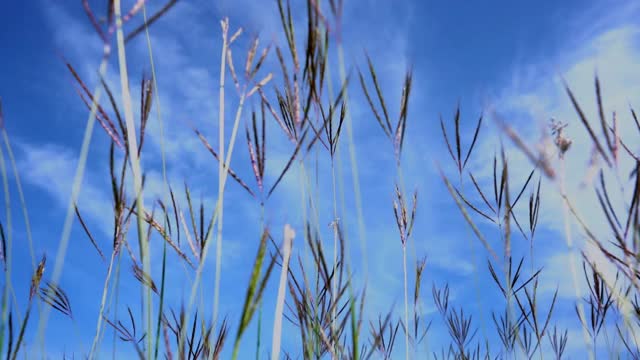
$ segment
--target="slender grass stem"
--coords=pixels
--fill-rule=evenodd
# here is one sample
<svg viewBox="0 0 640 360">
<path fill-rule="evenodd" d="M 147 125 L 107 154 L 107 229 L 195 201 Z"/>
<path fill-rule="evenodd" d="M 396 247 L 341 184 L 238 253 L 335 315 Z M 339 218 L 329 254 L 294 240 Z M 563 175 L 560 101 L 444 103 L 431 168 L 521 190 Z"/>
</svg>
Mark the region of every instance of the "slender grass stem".
<svg viewBox="0 0 640 360">
<path fill-rule="evenodd" d="M 89 354 L 88 358 L 92 360 L 97 349 L 101 332 L 103 319 L 105 315 L 104 311 L 106 302 L 109 284 L 114 263 L 115 259 L 119 252 L 114 250 L 110 259 L 104 283 L 98 316 L 96 327 L 96 331 Z"/>
<path fill-rule="evenodd" d="M 137 210 L 140 215 L 136 216 L 139 249 L 144 272 L 147 274 L 151 274 L 151 262 L 149 250 L 149 245 L 144 228 L 144 221 L 143 217 L 145 213 L 143 200 L 142 187 L 142 176 L 138 151 L 138 146 L 134 122 L 134 118 L 129 89 L 129 79 L 128 75 L 126 55 L 120 0 L 114 0 L 114 11 L 116 19 L 116 36 L 122 97 L 129 150 L 129 155 L 132 167 L 132 171 L 136 200 Z M 151 287 L 144 287 L 142 288 L 146 318 L 146 334 L 151 334 L 153 326 L 153 304 L 151 300 Z M 146 350 L 152 349 L 153 336 L 146 336 Z M 151 359 L 151 351 L 147 351 L 147 360 Z"/>
<path fill-rule="evenodd" d="M 404 314 L 405 328 L 406 326 L 405 333 L 405 359 L 409 360 L 409 354 L 410 350 L 409 345 L 409 330 L 408 301 L 408 293 L 407 270 L 407 265 L 406 246 L 402 245 L 403 263 L 403 272 L 404 294 Z"/>
<path fill-rule="evenodd" d="M 147 45 L 152 76 L 152 83 L 154 87 L 154 95 L 156 104 L 157 116 L 159 122 L 161 159 L 162 165 L 163 189 L 163 203 L 168 204 L 168 185 L 166 159 L 164 127 L 162 117 L 161 104 L 158 86 L 158 82 L 149 30 L 149 26 L 145 26 L 145 37 Z M 159 350 L 161 322 L 163 314 L 165 286 L 166 252 L 166 240 L 163 244 L 162 270 L 160 300 L 158 314 L 158 319 L 156 325 L 154 359 L 157 359 Z M 143 3 L 143 15 L 145 25 L 148 23 L 146 3 Z M 164 228 L 167 228 L 167 219 L 165 215 L 164 220 Z"/>
</svg>

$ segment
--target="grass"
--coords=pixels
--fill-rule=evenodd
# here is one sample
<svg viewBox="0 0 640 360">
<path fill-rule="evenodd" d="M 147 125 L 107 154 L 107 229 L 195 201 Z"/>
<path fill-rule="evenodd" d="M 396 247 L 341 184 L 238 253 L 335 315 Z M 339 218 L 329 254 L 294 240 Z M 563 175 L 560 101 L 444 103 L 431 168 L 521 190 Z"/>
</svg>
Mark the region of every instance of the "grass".
<svg viewBox="0 0 640 360">
<path fill-rule="evenodd" d="M 430 259 L 416 251 L 413 228 L 420 221 L 417 191 L 407 194 L 402 169 L 402 153 L 410 115 L 412 70 L 404 76 L 397 117 L 392 112 L 373 60 L 365 52 L 366 69 L 357 69 L 358 83 L 346 72 L 342 39 L 342 1 L 306 1 L 306 23 L 295 23 L 289 2 L 276 0 L 286 44 L 271 43 L 261 48 L 258 36 L 249 41 L 243 62 L 235 54 L 244 35 L 241 28 L 232 32 L 230 19 L 222 19 L 217 128 L 217 150 L 198 127 L 190 128 L 217 165 L 216 205 L 209 216 L 203 203 L 195 207 L 190 186 L 184 182 L 185 202 L 181 203 L 167 177 L 160 96 L 149 29 L 178 3 L 170 0 L 148 18 L 145 1 L 138 1 L 124 14 L 118 0 L 111 0 L 100 23 L 87 0 L 82 2 L 85 12 L 105 47 L 95 91 L 91 91 L 72 64 L 65 62 L 89 114 L 62 233 L 51 274 L 45 270 L 46 256 L 36 265 L 27 205 L 11 147 L 0 102 L 0 120 L 4 141 L 0 159 L 6 212 L 0 223 L 5 281 L 3 286 L 0 355 L 13 359 L 44 354 L 49 312 L 53 309 L 74 322 L 73 300 L 60 285 L 74 215 L 106 267 L 95 331 L 83 330 L 93 339 L 89 352 L 76 355 L 92 359 L 102 352 L 105 331 L 115 335 L 111 350 L 116 357 L 116 343 L 125 342 L 140 359 L 219 359 L 226 350 L 232 359 L 241 358 L 249 329 L 257 322 L 256 358 L 261 358 L 261 340 L 271 335 L 270 358 L 392 359 L 404 354 L 405 359 L 566 358 L 569 324 L 557 321 L 558 290 L 546 301 L 540 298 L 543 270 L 533 252 L 544 191 L 557 192 L 564 208 L 565 237 L 576 294 L 574 324 L 582 328 L 585 353 L 597 358 L 603 345 L 609 358 L 639 358 L 637 329 L 640 324 L 640 160 L 619 133 L 616 114 L 608 118 L 603 109 L 602 86 L 597 76 L 594 82 L 599 129 L 593 126 L 567 83 L 564 88 L 593 148 L 593 164 L 600 180 L 590 185 L 597 195 L 603 219 L 584 219 L 567 193 L 563 159 L 573 143 L 564 132 L 565 125 L 552 120 L 547 140 L 555 145 L 553 157 L 530 144 L 493 108 L 484 109 L 467 134 L 459 105 L 451 122 L 440 118 L 443 146 L 451 159 L 433 159 L 444 185 L 462 217 L 456 220 L 467 225 L 484 249 L 469 256 L 485 258 L 487 273 L 501 299 L 490 315 L 492 330 L 470 310 L 454 302 L 449 285 L 432 286 L 431 295 L 436 314 L 425 314 L 424 283 L 429 276 Z M 402 257 L 403 310 L 372 315 L 367 306 L 368 260 L 362 255 L 363 282 L 356 275 L 349 226 L 357 223 L 361 252 L 366 255 L 368 230 L 363 209 L 356 138 L 359 129 L 352 120 L 350 92 L 360 91 L 371 117 L 389 141 L 388 151 L 395 161 L 395 185 L 388 193 L 400 241 L 396 245 Z M 220 315 L 225 244 L 225 200 L 229 176 L 261 209 L 260 237 L 251 246 L 256 252 L 237 313 Z M 96 120 L 110 140 L 109 166 L 114 222 L 111 250 L 102 249 L 77 204 Z M 486 184 L 469 166 L 489 118 L 508 141 L 530 161 L 531 171 L 519 187 L 513 182 L 512 163 L 504 146 L 493 157 L 493 176 Z M 14 292 L 12 203 L 5 149 L 16 181 L 33 264 L 29 297 Z M 290 192 L 282 182 L 293 171 L 300 175 L 303 222 L 296 229 L 286 223 L 281 243 L 264 217 L 276 214 L 268 200 L 277 192 Z M 139 159 L 144 155 L 145 133 L 155 107 L 161 131 L 163 195 L 145 209 L 145 175 Z M 134 113 L 125 44 L 138 36 L 146 37 L 152 76 L 141 80 L 139 114 Z M 290 154 L 283 167 L 272 172 L 266 166 L 275 134 L 267 133 L 267 122 L 272 120 L 290 143 Z M 186 304 L 170 304 L 165 295 L 176 288 L 166 273 L 179 265 L 191 278 Z M 131 276 L 140 291 L 140 304 L 123 304 L 128 311 L 118 313 L 121 276 Z M 612 279 L 590 255 L 574 246 L 574 226 L 616 272 Z M 117 51 L 121 98 L 117 99 L 104 77 L 113 45 Z M 331 164 L 330 194 L 319 194 L 317 161 L 323 155 Z M 153 243 L 147 240 L 155 234 L 163 241 L 160 274 L 152 266 Z M 228 76 L 237 96 L 231 131 L 227 134 L 229 97 Z M 631 196 L 621 205 L 613 206 L 610 174 L 617 179 L 621 194 Z M 352 190 L 345 190 L 341 154 L 348 149 Z M 35 339 L 29 337 L 33 302 L 42 307 Z M 607 221 L 609 240 L 595 235 L 592 228 L 596 221 Z M 249 163 L 232 165 L 233 153 L 242 149 L 245 141 Z M 529 244 L 528 256 L 516 258 L 513 251 L 515 240 Z M 274 302 L 274 326 L 263 326 L 262 314 Z M 330 200 L 331 215 L 319 214 L 321 195 Z M 245 181 L 238 167 L 250 168 L 256 181 Z M 620 178 L 623 163 L 634 163 L 627 180 Z M 213 275 L 204 269 L 211 251 L 215 253 Z M 280 72 L 268 73 L 264 67 L 274 57 Z M 205 294 L 205 279 L 213 276 L 213 294 Z M 355 211 L 348 214 L 344 204 L 353 199 Z M 275 299 L 268 299 L 270 286 L 278 285 Z M 443 343 L 428 340 L 444 334 L 449 339 Z M 582 297 L 581 276 L 587 284 L 587 297 Z M 434 321 L 442 326 L 443 334 L 434 334 Z M 128 262 L 132 271 L 120 274 L 121 266 Z M 330 236 L 326 237 L 323 223 L 329 223 Z M 129 234 L 131 222 L 136 221 L 136 232 Z M 629 112 L 640 130 L 634 109 Z M 174 254 L 180 264 L 166 261 Z M 335 52 L 338 64 L 330 63 Z M 279 283 L 271 279 L 279 272 Z M 124 24 L 134 26 L 126 33 Z M 330 73 L 337 64 L 338 75 Z"/>
</svg>

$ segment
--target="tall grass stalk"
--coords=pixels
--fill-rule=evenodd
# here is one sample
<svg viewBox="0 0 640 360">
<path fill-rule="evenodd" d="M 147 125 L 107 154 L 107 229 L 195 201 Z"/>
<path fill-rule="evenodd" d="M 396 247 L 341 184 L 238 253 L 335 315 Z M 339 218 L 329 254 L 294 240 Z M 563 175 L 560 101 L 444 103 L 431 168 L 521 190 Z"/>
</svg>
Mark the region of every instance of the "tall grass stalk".
<svg viewBox="0 0 640 360">
<path fill-rule="evenodd" d="M 161 161 L 162 167 L 163 189 L 163 203 L 168 205 L 168 185 L 166 159 L 164 132 L 164 124 L 162 118 L 161 104 L 159 90 L 151 40 L 149 32 L 146 2 L 143 5 L 143 14 L 145 29 L 145 36 L 147 45 L 152 77 L 152 84 L 154 88 L 154 92 L 157 116 L 159 124 L 160 138 Z M 158 319 L 156 323 L 155 345 L 154 354 L 154 359 L 158 358 L 160 338 L 160 331 L 162 324 L 162 318 L 164 309 L 166 258 L 167 244 L 165 240 L 163 244 L 162 273 L 161 280 L 160 300 L 158 314 Z M 163 219 L 165 229 L 168 225 L 166 215 Z"/>
<path fill-rule="evenodd" d="M 116 19 L 116 36 L 122 97 L 129 150 L 129 155 L 132 167 L 132 171 L 137 210 L 139 215 L 136 217 L 139 249 L 144 272 L 147 274 L 151 274 L 151 263 L 148 239 L 143 227 L 145 214 L 142 190 L 142 179 L 135 125 L 134 124 L 134 118 L 129 89 L 129 81 L 126 56 L 124 33 L 122 28 L 123 24 L 121 12 L 120 0 L 114 0 L 114 11 Z M 151 334 L 153 327 L 153 304 L 151 298 L 151 287 L 142 287 L 146 322 L 146 334 Z M 150 335 L 146 337 L 147 359 L 151 360 L 151 351 L 153 344 L 153 339 Z"/>
<path fill-rule="evenodd" d="M 221 22 L 222 28 L 222 40 L 223 40 L 220 63 L 219 102 L 218 130 L 219 138 L 219 154 L 220 158 L 218 170 L 218 195 L 217 208 L 218 212 L 217 227 L 216 256 L 213 310 L 213 317 L 214 325 L 217 321 L 219 296 L 219 289 L 222 255 L 222 232 L 224 208 L 224 177 L 226 177 L 225 156 L 225 88 L 226 62 L 228 42 L 228 32 L 229 22 L 226 18 Z"/>
</svg>

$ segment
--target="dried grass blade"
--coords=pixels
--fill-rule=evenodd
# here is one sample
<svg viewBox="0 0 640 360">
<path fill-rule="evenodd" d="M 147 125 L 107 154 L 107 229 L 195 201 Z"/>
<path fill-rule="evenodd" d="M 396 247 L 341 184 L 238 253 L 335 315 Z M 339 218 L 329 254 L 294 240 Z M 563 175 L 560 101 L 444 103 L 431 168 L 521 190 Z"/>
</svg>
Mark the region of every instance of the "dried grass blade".
<svg viewBox="0 0 640 360">
<path fill-rule="evenodd" d="M 248 79 L 249 78 L 252 64 L 258 47 L 259 42 L 259 38 L 255 37 L 247 54 L 247 56 L 245 64 L 245 75 Z"/>
<path fill-rule="evenodd" d="M 455 191 L 453 187 L 440 168 L 438 167 L 439 172 L 441 177 L 445 183 L 452 197 L 461 211 L 464 217 L 467 222 L 471 227 L 474 233 L 478 238 L 489 253 L 496 261 L 499 260 L 497 256 L 490 245 L 469 216 L 466 210 L 458 198 Z"/>
<path fill-rule="evenodd" d="M 441 128 L 445 142 L 447 146 L 448 151 L 452 159 L 457 166 L 458 162 L 454 154 L 444 125 L 444 122 L 441 115 L 440 118 L 440 122 Z"/>
<path fill-rule="evenodd" d="M 375 107 L 366 86 L 364 78 L 361 72 L 362 71 L 358 71 L 361 87 L 364 93 L 368 103 L 373 113 L 375 118 L 382 129 L 387 136 L 387 137 L 391 138 L 391 134 L 387 126 L 383 122 L 383 121 Z"/>
<path fill-rule="evenodd" d="M 97 251 L 103 261 L 107 261 L 103 253 L 100 249 L 91 233 L 83 219 L 76 204 L 74 204 L 74 207 L 76 215 L 79 221 L 85 232 L 89 238 L 92 244 Z"/>
<path fill-rule="evenodd" d="M 460 172 L 462 172 L 461 148 L 460 133 L 460 105 L 459 101 L 457 107 L 456 112 L 454 118 L 455 129 L 456 151 L 456 155 L 457 155 L 456 159 L 458 166 L 459 173 Z"/>
<path fill-rule="evenodd" d="M 249 92 L 246 97 L 248 98 L 261 88 L 262 88 L 267 85 L 270 80 L 272 79 L 273 75 L 272 73 L 268 73 L 265 77 L 256 84 Z"/>
<path fill-rule="evenodd" d="M 135 29 L 126 35 L 124 42 L 127 43 L 153 24 L 158 20 L 177 3 L 177 0 L 169 0 L 164 6 L 150 17 L 146 22 Z"/>
<path fill-rule="evenodd" d="M 187 225 L 182 211 L 179 211 L 179 214 L 182 226 L 184 227 L 185 235 L 190 248 L 195 258 L 199 261 L 200 261 L 199 257 L 198 252 L 193 241 Z"/>
<path fill-rule="evenodd" d="M 96 118 L 107 133 L 114 141 L 120 147 L 122 147 L 122 144 L 119 139 L 117 130 L 116 130 L 115 126 L 100 104 L 96 104 L 97 106 L 98 112 L 100 116 Z M 96 102 L 93 95 L 79 75 L 70 63 L 63 59 L 64 62 L 67 68 L 71 73 L 74 78 L 85 94 L 92 102 Z M 84 102 L 88 104 L 85 99 L 81 97 Z M 90 108 L 92 107 L 89 105 L 87 106 Z"/>
<path fill-rule="evenodd" d="M 632 107 L 630 107 L 630 111 L 632 115 L 632 119 L 633 118 L 635 123 L 638 130 L 639 132 L 640 130 L 640 121 L 639 121 L 635 111 Z"/>
<path fill-rule="evenodd" d="M 152 290 L 157 295 L 159 295 L 158 290 L 155 283 L 149 274 L 146 273 L 137 264 L 133 264 L 132 267 L 133 271 L 133 275 L 142 285 L 146 286 Z"/>
<path fill-rule="evenodd" d="M 280 182 L 288 170 L 295 159 L 300 149 L 301 148 L 305 138 L 308 133 L 308 130 L 303 133 L 303 134 L 301 138 L 298 142 L 294 151 L 292 155 L 285 166 L 274 184 L 273 184 L 268 193 L 267 198 L 271 196 L 272 193 Z"/>
<path fill-rule="evenodd" d="M 380 104 L 382 108 L 386 123 L 389 134 L 393 133 L 392 132 L 392 128 L 389 117 L 387 109 L 378 80 L 375 70 L 369 55 L 365 53 L 369 69 Z"/>
<path fill-rule="evenodd" d="M 255 195 L 244 181 L 240 179 L 238 175 L 230 168 L 227 168 L 228 172 L 235 181 L 248 192 L 251 196 L 255 197 Z M 216 160 L 220 161 L 217 153 L 211 146 L 206 139 L 198 130 L 194 128 L 194 131 L 200 139 L 204 146 L 206 147 Z"/>
<path fill-rule="evenodd" d="M 584 113 L 578 103 L 573 93 L 569 88 L 567 83 L 563 81 L 565 89 L 571 101 L 574 108 L 578 114 L 581 121 L 587 130 L 596 148 L 603 158 L 609 167 L 611 167 L 611 163 L 605 151 L 592 128 L 589 123 Z"/>
<path fill-rule="evenodd" d="M 595 86 L 597 103 L 599 116 L 601 124 L 602 130 L 604 134 L 607 145 L 611 153 L 614 154 L 615 152 L 613 143 L 611 139 L 607 130 L 608 127 L 604 112 L 602 99 L 600 82 L 598 77 L 596 74 L 595 79 Z"/>
<path fill-rule="evenodd" d="M 468 206 L 477 213 L 493 223 L 497 222 L 491 217 L 480 210 L 478 209 L 466 199 L 458 189 L 454 187 L 454 188 L 457 194 L 463 201 Z"/>
<path fill-rule="evenodd" d="M 96 118 L 101 126 L 105 131 L 110 138 L 121 148 L 123 147 L 120 141 L 117 136 L 115 129 L 111 129 L 109 125 L 110 120 L 104 116 L 107 115 L 99 108 L 96 114 Z M 91 105 L 80 91 L 76 89 L 76 91 L 82 101 L 89 110 L 91 109 Z"/>
<path fill-rule="evenodd" d="M 462 165 L 462 169 L 466 166 L 467 162 L 469 159 L 473 149 L 477 140 L 480 128 L 482 123 L 483 118 L 482 114 L 479 118 L 474 134 L 471 145 L 470 146 L 465 157 L 465 159 Z"/>
<path fill-rule="evenodd" d="M 469 173 L 469 175 L 471 179 L 474 186 L 480 195 L 486 205 L 491 209 L 494 214 L 496 214 L 496 212 L 492 205 L 489 202 L 485 196 L 483 192 L 480 188 L 475 178 L 472 174 L 473 173 Z"/>
<path fill-rule="evenodd" d="M 40 299 L 49 305 L 63 314 L 73 318 L 72 312 L 70 304 L 68 297 L 64 291 L 58 286 L 47 282 L 46 287 L 40 287 Z"/>
<path fill-rule="evenodd" d="M 176 252 L 187 264 L 193 268 L 195 268 L 193 264 L 180 248 L 178 247 L 168 235 L 165 230 L 158 222 L 153 219 L 149 213 L 145 211 L 145 215 L 144 220 L 146 222 L 154 228 L 162 237 Z M 140 216 L 138 210 L 130 209 L 136 216 Z"/>
<path fill-rule="evenodd" d="M 107 43 L 107 38 L 103 30 L 100 26 L 89 4 L 88 0 L 82 0 L 83 7 L 85 12 L 96 32 L 99 36 L 103 42 Z"/>
</svg>

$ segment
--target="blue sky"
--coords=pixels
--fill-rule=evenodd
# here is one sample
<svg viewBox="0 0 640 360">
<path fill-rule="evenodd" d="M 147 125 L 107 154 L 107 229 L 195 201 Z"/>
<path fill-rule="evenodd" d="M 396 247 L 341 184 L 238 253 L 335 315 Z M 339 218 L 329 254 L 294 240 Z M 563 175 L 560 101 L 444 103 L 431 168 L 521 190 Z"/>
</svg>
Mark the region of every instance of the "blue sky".
<svg viewBox="0 0 640 360">
<path fill-rule="evenodd" d="M 427 320 L 435 320 L 427 342 L 438 347 L 448 336 L 430 297 L 431 284 L 450 283 L 454 306 L 463 306 L 474 314 L 474 324 L 496 339 L 489 315 L 499 298 L 498 288 L 491 281 L 486 265 L 487 255 L 466 225 L 438 175 L 434 160 L 442 164 L 448 176 L 456 177 L 440 132 L 439 115 L 444 117 L 451 132 L 456 103 L 461 102 L 464 140 L 468 145 L 476 118 L 490 102 L 532 143 L 539 141 L 540 122 L 552 116 L 570 124 L 567 131 L 574 136 L 574 146 L 567 162 L 569 191 L 587 217 L 600 218 L 592 191 L 582 187 L 591 150 L 558 79 L 564 76 L 593 120 L 596 114 L 593 104 L 593 75 L 597 69 L 603 84 L 607 110 L 618 109 L 622 133 L 629 134 L 628 144 L 636 144 L 627 107 L 640 104 L 640 28 L 637 24 L 640 6 L 631 1 L 541 1 L 517 4 L 509 1 L 472 2 L 351 0 L 344 3 L 344 42 L 347 69 L 366 65 L 362 51 L 366 49 L 375 64 L 392 114 L 398 112 L 403 74 L 410 65 L 415 70 L 403 162 L 404 182 L 407 190 L 418 189 L 418 212 L 409 261 L 427 255 L 422 310 Z M 8 4 L 0 15 L 0 88 L 6 129 L 11 139 L 27 201 L 37 257 L 46 252 L 52 271 L 88 112 L 74 91 L 74 81 L 61 60 L 60 54 L 75 67 L 91 88 L 95 87 L 102 47 L 79 3 L 43 0 Z M 213 146 L 217 146 L 218 80 L 221 45 L 219 19 L 229 15 L 232 31 L 241 25 L 245 31 L 233 52 L 238 60 L 252 35 L 260 35 L 261 47 L 272 41 L 284 47 L 275 1 L 181 1 L 150 31 L 165 130 L 169 181 L 178 190 L 187 181 L 196 200 L 202 198 L 208 211 L 214 207 L 217 191 L 217 164 L 187 126 L 189 121 L 202 130 Z M 369 277 L 367 311 L 371 314 L 387 311 L 394 302 L 399 316 L 402 302 L 402 254 L 392 209 L 393 184 L 396 178 L 392 149 L 371 115 L 356 81 L 349 90 L 365 218 Z M 75 321 L 52 312 L 47 332 L 47 353 L 55 356 L 65 351 L 87 352 L 93 336 L 106 269 L 76 221 L 60 282 L 71 298 Z M 551 190 L 546 193 L 536 242 L 536 261 L 526 269 L 543 267 L 542 302 L 547 303 L 558 285 L 561 299 L 553 319 L 570 332 L 569 351 L 571 358 L 583 358 L 585 351 L 572 303 L 576 295 L 568 268 L 560 202 Z M 225 198 L 225 221 L 221 313 L 229 315 L 233 333 L 260 230 L 258 205 L 236 184 L 229 181 Z M 108 176 L 108 136 L 96 125 L 78 204 L 103 251 L 109 253 L 112 210 Z M 299 232 L 293 247 L 301 251 L 300 173 L 291 171 L 267 205 L 266 222 L 279 240 L 285 223 L 291 223 Z M 14 178 L 10 176 L 14 239 L 14 284 L 17 296 L 27 297 L 31 264 Z M 159 124 L 152 114 L 142 164 L 148 175 L 146 201 L 162 197 Z M 346 210 L 342 215 L 352 247 L 356 281 L 364 279 L 347 148 L 342 146 Z M 500 141 L 491 121 L 486 121 L 469 168 L 489 187 L 492 157 Z M 267 183 L 272 183 L 293 149 L 272 120 L 268 127 Z M 140 75 L 150 70 L 145 36 L 140 36 L 127 47 L 134 102 L 138 95 Z M 172 252 L 170 258 L 168 302 L 176 308 L 188 297 L 190 280 Z M 318 211 L 321 225 L 332 221 L 330 164 L 325 161 L 320 165 Z M 124 256 L 120 303 L 139 309 L 138 285 L 131 275 L 129 258 Z M 231 166 L 255 188 L 245 143 L 240 137 Z M 505 141 L 513 167 L 509 170 L 514 183 L 522 184 L 532 167 Z M 110 62 L 106 78 L 114 89 L 119 88 L 118 68 L 115 55 Z M 154 278 L 159 281 L 160 237 L 152 237 Z M 494 247 L 501 249 L 495 228 L 477 218 Z M 231 119 L 237 102 L 232 86 L 228 87 L 227 119 Z M 276 276 L 266 294 L 265 310 L 275 306 Z M 240 358 L 253 357 L 254 327 L 246 338 L 247 349 Z M 204 293 L 213 294 L 213 264 L 205 276 Z M 264 74 L 271 70 L 280 85 L 276 56 L 269 57 Z M 27 346 L 34 346 L 36 321 L 27 329 Z M 524 256 L 529 247 L 518 238 L 513 252 Z M 108 329 L 101 351 L 111 355 L 111 333 Z M 294 18 L 300 25 L 305 14 L 294 0 Z M 296 343 L 285 337 L 283 347 L 298 355 Z M 119 343 L 116 350 L 124 356 L 132 354 L 128 344 Z M 577 246 L 585 245 L 579 230 L 573 232 Z M 334 51 L 331 66 L 337 80 L 337 58 Z M 402 340 L 395 344 L 399 355 L 404 353 Z M 322 234 L 326 241 L 332 240 L 328 227 Z M 0 216 L 4 224 L 7 213 L 3 206 Z M 271 315 L 265 315 L 264 323 L 271 324 Z M 124 1 L 123 8 L 130 8 L 132 1 Z M 160 5 L 151 1 L 150 11 Z"/>
</svg>

